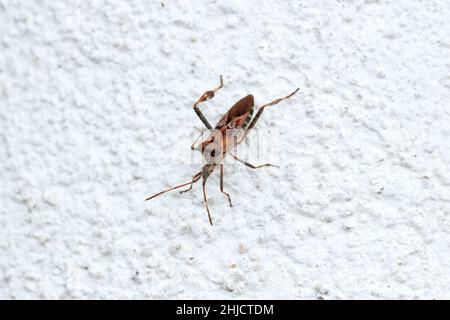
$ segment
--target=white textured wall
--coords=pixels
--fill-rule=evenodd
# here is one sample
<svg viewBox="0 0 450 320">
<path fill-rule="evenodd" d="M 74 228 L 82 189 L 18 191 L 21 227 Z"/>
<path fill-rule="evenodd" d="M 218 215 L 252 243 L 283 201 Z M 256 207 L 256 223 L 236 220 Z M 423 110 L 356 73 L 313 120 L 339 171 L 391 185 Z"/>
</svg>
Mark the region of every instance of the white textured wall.
<svg viewBox="0 0 450 320">
<path fill-rule="evenodd" d="M 450 5 L 449 1 L 237 1 L 131 1 L 18 1 L 0 0 L 0 298 L 310 298 L 450 298 Z M 258 128 L 280 128 L 280 168 L 250 169 L 234 165 L 227 170 L 225 186 L 235 205 L 231 209 L 219 191 L 217 175 L 207 182 L 214 227 L 209 227 L 198 185 L 190 194 L 173 193 L 146 203 L 143 198 L 168 186 L 188 180 L 199 167 L 174 160 L 170 155 L 190 150 L 192 127 L 201 125 L 191 106 L 202 92 L 217 85 L 219 73 L 224 75 L 225 88 L 202 108 L 213 123 L 236 99 L 253 92 L 259 105 L 301 87 L 301 94 L 265 112 Z"/>
</svg>

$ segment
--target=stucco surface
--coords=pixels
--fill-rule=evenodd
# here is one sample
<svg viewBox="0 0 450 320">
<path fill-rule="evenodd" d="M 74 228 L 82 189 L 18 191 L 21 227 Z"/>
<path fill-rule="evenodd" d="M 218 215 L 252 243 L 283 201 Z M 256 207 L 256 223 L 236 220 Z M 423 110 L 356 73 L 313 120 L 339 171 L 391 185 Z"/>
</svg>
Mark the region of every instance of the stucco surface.
<svg viewBox="0 0 450 320">
<path fill-rule="evenodd" d="M 174 1 L 26 1 L 0 0 L 0 298 L 66 299 L 77 298 L 292 298 L 318 299 L 363 298 L 450 298 L 450 1 Z M 226 167 L 225 188 L 235 204 L 231 209 L 220 191 L 217 173 L 208 180 L 208 198 L 215 225 L 209 227 L 199 184 L 189 193 L 174 192 L 144 203 L 143 198 L 170 186 L 188 180 L 200 167 L 175 156 L 190 152 L 193 127 L 202 127 L 191 106 L 203 92 L 216 86 L 222 73 L 225 87 L 201 108 L 213 124 L 236 100 L 252 92 L 257 106 L 300 88 L 298 95 L 264 112 L 257 129 L 279 129 L 279 168 L 252 169 L 236 165 Z M 262 162 L 249 156 L 248 162 Z"/>
</svg>

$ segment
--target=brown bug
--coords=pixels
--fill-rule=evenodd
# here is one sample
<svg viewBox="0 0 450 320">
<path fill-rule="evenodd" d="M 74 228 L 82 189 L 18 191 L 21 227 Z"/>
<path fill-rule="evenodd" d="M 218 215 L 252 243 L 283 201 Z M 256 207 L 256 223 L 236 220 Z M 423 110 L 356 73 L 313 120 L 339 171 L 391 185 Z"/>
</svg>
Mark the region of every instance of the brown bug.
<svg viewBox="0 0 450 320">
<path fill-rule="evenodd" d="M 205 189 L 205 185 L 208 178 L 218 165 L 220 167 L 220 190 L 227 196 L 230 206 L 232 206 L 230 195 L 223 190 L 223 179 L 224 171 L 223 166 L 223 161 L 227 153 L 233 149 L 244 140 L 248 133 L 255 125 L 265 108 L 276 104 L 294 95 L 299 89 L 286 96 L 273 101 L 260 107 L 256 115 L 252 118 L 254 107 L 254 97 L 250 94 L 236 102 L 232 108 L 228 110 L 218 122 L 214 128 L 214 130 L 198 107 L 199 104 L 214 97 L 215 93 L 224 86 L 222 76 L 220 76 L 220 85 L 213 90 L 205 92 L 197 101 L 193 106 L 194 110 L 207 129 L 212 130 L 209 136 L 197 146 L 192 145 L 190 149 L 202 152 L 203 157 L 206 162 L 201 171 L 197 173 L 193 176 L 191 181 L 165 190 L 158 193 L 145 199 L 145 201 L 152 199 L 164 193 L 189 185 L 189 188 L 179 193 L 187 192 L 191 190 L 193 185 L 202 178 L 203 197 L 210 224 L 213 225 L 208 205 Z M 276 166 L 269 163 L 257 166 L 255 166 L 230 154 L 234 159 L 253 169 L 269 166 Z"/>
</svg>

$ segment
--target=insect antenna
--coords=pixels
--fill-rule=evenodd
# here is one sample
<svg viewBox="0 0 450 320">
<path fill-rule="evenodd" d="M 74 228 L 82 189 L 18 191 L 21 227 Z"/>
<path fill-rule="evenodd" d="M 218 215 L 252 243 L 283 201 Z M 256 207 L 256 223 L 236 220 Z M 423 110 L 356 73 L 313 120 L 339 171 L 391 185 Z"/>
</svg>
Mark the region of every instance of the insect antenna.
<svg viewBox="0 0 450 320">
<path fill-rule="evenodd" d="M 202 184 L 203 193 L 204 201 L 207 210 L 209 222 L 211 226 L 213 225 L 212 220 L 209 209 L 208 205 L 208 201 L 207 200 L 205 187 L 206 183 L 206 179 L 203 179 Z"/>
<path fill-rule="evenodd" d="M 160 195 L 173 190 L 189 185 L 191 185 L 195 183 L 199 180 L 201 176 L 201 172 L 200 172 L 193 176 L 191 183 L 189 182 L 176 186 L 160 192 L 145 199 L 145 201 L 151 200 L 152 199 Z"/>
</svg>

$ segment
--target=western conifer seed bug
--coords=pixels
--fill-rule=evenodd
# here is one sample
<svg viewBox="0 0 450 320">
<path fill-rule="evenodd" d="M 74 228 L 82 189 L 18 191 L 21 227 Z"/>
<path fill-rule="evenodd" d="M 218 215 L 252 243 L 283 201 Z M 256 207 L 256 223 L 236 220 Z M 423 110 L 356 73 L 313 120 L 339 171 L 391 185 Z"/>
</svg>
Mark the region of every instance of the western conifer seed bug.
<svg viewBox="0 0 450 320">
<path fill-rule="evenodd" d="M 207 129 L 211 130 L 209 136 L 195 147 L 195 141 L 191 149 L 200 151 L 206 163 L 201 170 L 193 176 L 191 181 L 168 189 L 160 192 L 145 199 L 145 201 L 152 199 L 162 194 L 186 186 L 190 187 L 180 193 L 186 192 L 192 189 L 193 184 L 202 179 L 203 199 L 207 211 L 210 225 L 213 225 L 206 196 L 205 185 L 208 178 L 218 165 L 220 168 L 220 191 L 225 194 L 228 199 L 230 207 L 232 204 L 230 195 L 223 190 L 223 184 L 224 166 L 223 161 L 228 151 L 234 159 L 253 169 L 270 166 L 275 166 L 269 163 L 256 166 L 238 158 L 230 152 L 240 143 L 244 140 L 248 133 L 255 125 L 265 109 L 293 96 L 299 89 L 299 88 L 285 97 L 279 98 L 271 102 L 260 107 L 256 115 L 252 118 L 254 110 L 254 97 L 250 94 L 236 102 L 222 117 L 213 128 L 200 110 L 198 106 L 205 101 L 213 98 L 218 90 L 223 87 L 223 79 L 220 75 L 220 84 L 217 88 L 204 92 L 193 106 L 195 112 Z"/>
</svg>

